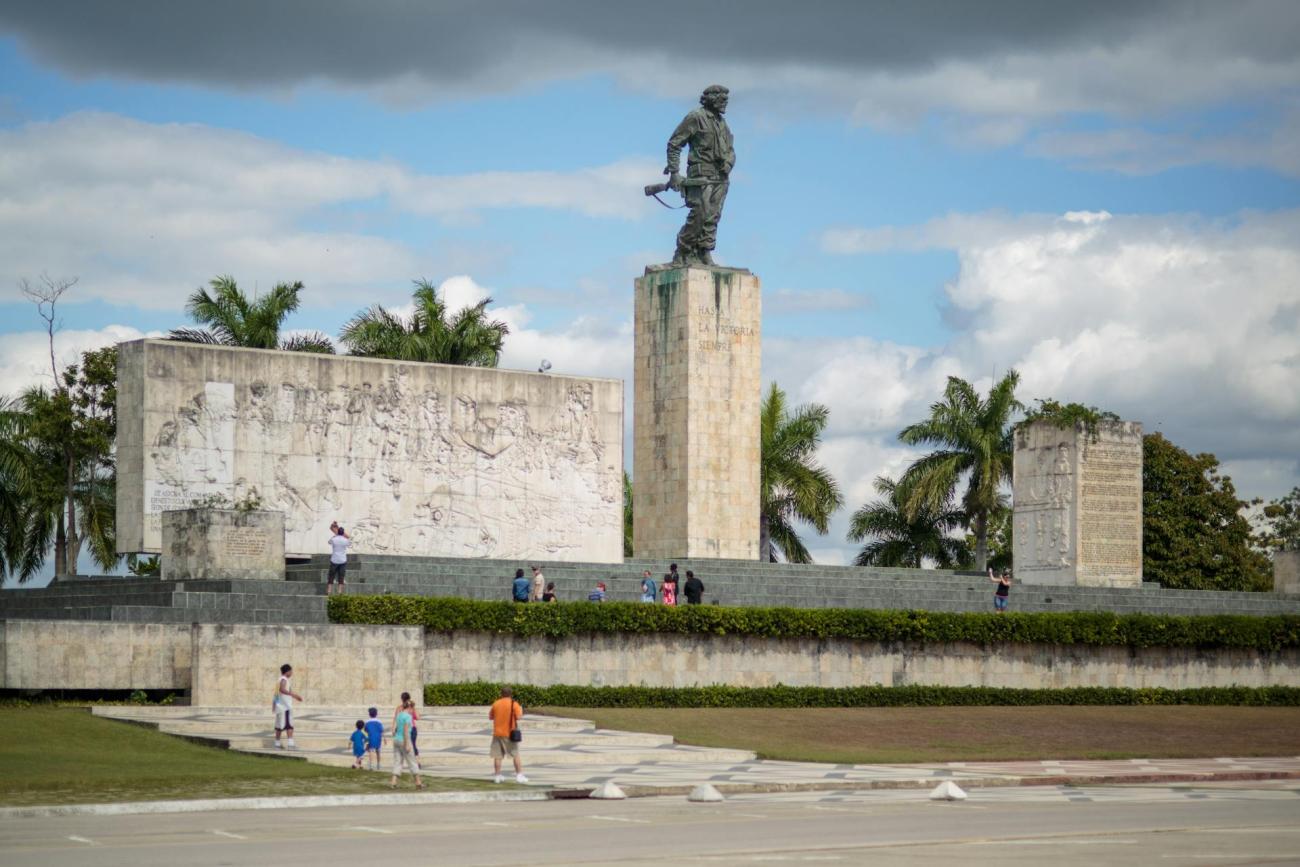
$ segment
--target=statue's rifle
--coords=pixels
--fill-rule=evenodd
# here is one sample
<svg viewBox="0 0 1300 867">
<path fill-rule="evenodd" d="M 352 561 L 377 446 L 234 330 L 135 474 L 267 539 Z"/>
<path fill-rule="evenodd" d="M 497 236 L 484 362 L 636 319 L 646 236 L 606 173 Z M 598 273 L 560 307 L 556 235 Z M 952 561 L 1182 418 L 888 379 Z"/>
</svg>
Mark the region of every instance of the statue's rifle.
<svg viewBox="0 0 1300 867">
<path fill-rule="evenodd" d="M 659 195 L 673 188 L 670 181 L 644 186 L 644 194 L 648 197 L 652 197 L 667 209 L 681 209 L 686 207 L 685 202 L 681 205 L 671 205 L 661 199 Z M 683 178 L 678 181 L 677 191 L 685 197 L 685 190 L 689 187 L 707 186 L 719 182 L 713 178 Z"/>
</svg>

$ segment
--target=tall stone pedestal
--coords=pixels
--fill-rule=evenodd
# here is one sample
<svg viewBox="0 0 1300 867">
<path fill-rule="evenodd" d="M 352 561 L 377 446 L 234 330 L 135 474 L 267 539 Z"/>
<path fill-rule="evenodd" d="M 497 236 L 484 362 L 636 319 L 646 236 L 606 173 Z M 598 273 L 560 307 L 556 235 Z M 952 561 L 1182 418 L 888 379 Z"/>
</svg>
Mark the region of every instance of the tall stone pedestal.
<svg viewBox="0 0 1300 867">
<path fill-rule="evenodd" d="M 744 270 L 694 266 L 648 271 L 636 281 L 634 397 L 634 555 L 649 558 L 718 558 L 757 559 L 759 536 L 759 441 L 761 300 L 759 278 Z"/>
<path fill-rule="evenodd" d="M 1017 429 L 1014 447 L 1014 572 L 1019 581 L 1031 584 L 1139 587 L 1142 579 L 1142 428 L 1138 422 L 1101 422 L 1094 434 L 1080 426 L 1063 430 L 1043 421 Z"/>
</svg>

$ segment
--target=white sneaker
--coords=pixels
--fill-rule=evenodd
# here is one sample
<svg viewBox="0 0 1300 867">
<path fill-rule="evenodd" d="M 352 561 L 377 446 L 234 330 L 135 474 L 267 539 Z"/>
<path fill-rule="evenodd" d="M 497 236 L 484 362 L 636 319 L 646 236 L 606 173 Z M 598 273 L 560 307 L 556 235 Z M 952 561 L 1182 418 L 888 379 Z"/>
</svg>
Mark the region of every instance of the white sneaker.
<svg viewBox="0 0 1300 867">
<path fill-rule="evenodd" d="M 521 773 L 516 775 L 515 779 L 516 783 L 521 784 L 525 784 L 529 782 L 528 778 L 523 774 Z"/>
<path fill-rule="evenodd" d="M 280 749 L 284 749 L 284 745 L 283 742 L 277 739 L 275 742 L 275 748 Z"/>
<path fill-rule="evenodd" d="M 500 784 L 504 782 L 504 776 L 501 774 L 496 774 L 493 779 L 493 783 Z"/>
<path fill-rule="evenodd" d="M 291 737 L 286 744 L 289 749 L 296 749 L 296 745 L 293 739 Z"/>
</svg>

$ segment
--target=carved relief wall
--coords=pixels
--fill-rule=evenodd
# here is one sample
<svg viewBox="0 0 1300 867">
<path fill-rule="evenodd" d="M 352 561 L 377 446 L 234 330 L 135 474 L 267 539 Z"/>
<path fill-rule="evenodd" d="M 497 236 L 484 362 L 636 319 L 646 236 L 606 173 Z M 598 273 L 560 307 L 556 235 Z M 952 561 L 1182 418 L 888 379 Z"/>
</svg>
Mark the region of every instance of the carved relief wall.
<svg viewBox="0 0 1300 867">
<path fill-rule="evenodd" d="M 337 518 L 348 529 L 358 553 L 618 562 L 622 551 L 622 382 L 611 380 L 194 345 L 147 339 L 119 347 L 119 551 L 158 551 L 161 514 L 215 494 L 237 500 L 255 488 L 265 509 L 284 512 L 288 556 L 325 552 L 329 523 Z"/>
<path fill-rule="evenodd" d="M 1142 465 L 1141 424 L 1130 422 L 1103 422 L 1093 434 L 1081 428 L 1061 430 L 1044 421 L 1017 429 L 1014 456 L 1013 558 L 1015 575 L 1026 583 L 1113 586 L 1139 586 L 1142 572 Z"/>
</svg>

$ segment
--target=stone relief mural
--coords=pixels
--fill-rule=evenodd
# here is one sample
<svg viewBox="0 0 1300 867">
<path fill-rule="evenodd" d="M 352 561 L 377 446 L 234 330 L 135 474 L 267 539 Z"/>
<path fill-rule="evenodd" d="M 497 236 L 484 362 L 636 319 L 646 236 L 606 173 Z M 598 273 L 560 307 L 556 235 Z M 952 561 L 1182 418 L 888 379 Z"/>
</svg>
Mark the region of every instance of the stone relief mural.
<svg viewBox="0 0 1300 867">
<path fill-rule="evenodd" d="M 1074 454 L 1069 442 L 1044 442 L 1018 446 L 1015 458 L 1014 560 L 1016 572 L 1053 572 L 1072 567 L 1074 561 L 1073 538 Z"/>
<path fill-rule="evenodd" d="M 234 380 L 154 383 L 146 376 L 144 429 L 144 549 L 158 546 L 159 513 L 217 493 L 235 501 L 256 489 L 264 508 L 285 513 L 287 554 L 324 553 L 331 519 L 347 527 L 358 553 L 609 561 L 622 559 L 622 414 L 621 383 L 523 373 L 397 364 L 345 358 L 277 358 Z M 347 377 L 320 376 L 320 365 L 350 365 Z M 597 410 L 596 389 L 617 394 Z M 233 352 L 225 349 L 182 347 L 193 352 Z M 157 405 L 162 394 L 181 398 Z"/>
</svg>

